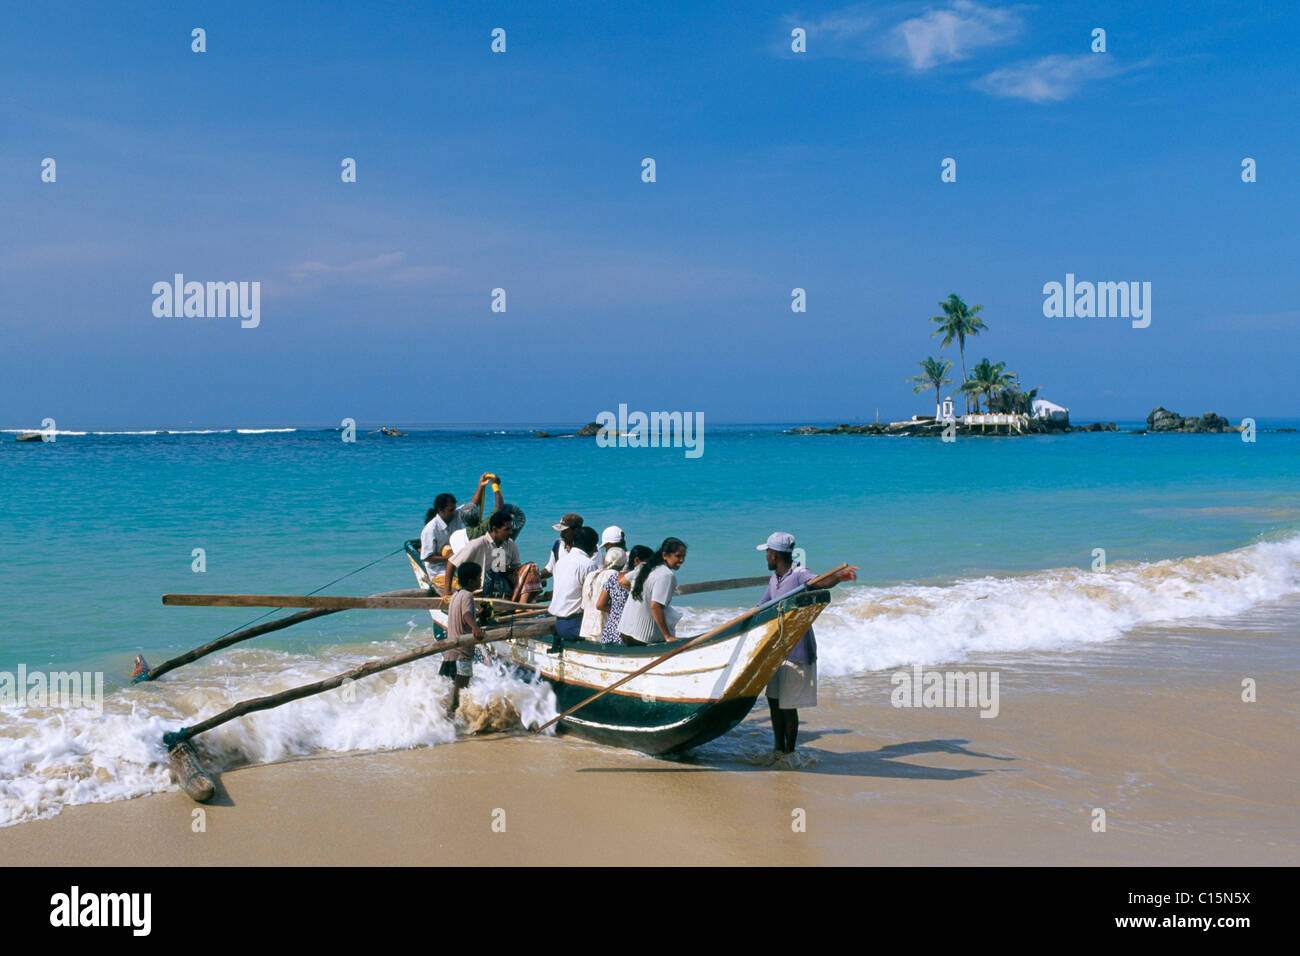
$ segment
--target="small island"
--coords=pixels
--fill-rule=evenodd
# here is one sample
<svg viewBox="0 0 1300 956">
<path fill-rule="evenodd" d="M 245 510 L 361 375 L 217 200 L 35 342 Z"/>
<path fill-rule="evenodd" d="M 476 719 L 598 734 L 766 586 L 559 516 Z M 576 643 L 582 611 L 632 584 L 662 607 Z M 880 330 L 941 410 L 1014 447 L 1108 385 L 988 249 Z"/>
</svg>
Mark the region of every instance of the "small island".
<svg viewBox="0 0 1300 956">
<path fill-rule="evenodd" d="M 841 424 L 831 427 L 799 426 L 788 429 L 787 434 L 803 435 L 822 434 L 884 435 L 894 437 L 1013 436 L 1086 432 L 1119 432 L 1115 422 L 1097 422 L 1071 426 L 1068 408 L 1039 397 L 1040 388 L 1024 389 L 1017 374 L 1007 371 L 1005 362 L 993 362 L 986 356 L 967 373 L 964 354 L 966 341 L 989 329 L 980 315 L 983 305 L 968 306 L 955 292 L 939 303 L 943 314 L 929 318 L 935 326 L 930 337 L 942 335 L 941 350 L 957 342 L 962 381 L 958 389 L 964 396 L 965 412 L 957 415 L 951 395 L 941 400 L 941 390 L 955 381 L 948 376 L 954 365 L 948 358 L 929 356 L 918 363 L 922 372 L 907 379 L 916 394 L 933 390 L 936 404 L 934 415 L 915 415 L 909 420 L 883 423 Z M 1147 416 L 1147 429 L 1137 429 L 1136 433 L 1207 433 L 1242 432 L 1242 426 L 1232 426 L 1225 417 L 1209 412 L 1199 418 L 1185 417 L 1159 406 Z"/>
</svg>

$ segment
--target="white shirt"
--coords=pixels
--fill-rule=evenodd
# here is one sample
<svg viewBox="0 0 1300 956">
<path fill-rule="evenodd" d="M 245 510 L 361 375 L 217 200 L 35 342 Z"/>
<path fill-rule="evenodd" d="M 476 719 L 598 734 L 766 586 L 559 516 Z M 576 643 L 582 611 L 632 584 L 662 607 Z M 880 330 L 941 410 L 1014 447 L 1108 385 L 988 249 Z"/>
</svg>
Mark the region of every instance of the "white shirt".
<svg viewBox="0 0 1300 956">
<path fill-rule="evenodd" d="M 508 537 L 501 546 L 494 546 L 490 534 L 484 534 L 471 542 L 464 548 L 451 557 L 451 562 L 458 568 L 470 560 L 479 564 L 485 575 L 488 570 L 506 573 L 520 565 L 520 556 L 515 542 Z"/>
<path fill-rule="evenodd" d="M 582 611 L 582 597 L 583 583 L 588 573 L 600 569 L 601 564 L 598 558 L 586 554 L 579 549 L 575 548 L 561 554 L 554 567 L 553 598 L 547 610 L 556 617 L 570 617 Z"/>
<path fill-rule="evenodd" d="M 450 543 L 451 534 L 465 527 L 465 522 L 477 520 L 479 512 L 472 501 L 459 506 L 449 522 L 444 522 L 440 515 L 436 515 L 424 526 L 420 537 L 421 543 L 420 556 L 422 561 L 427 561 L 431 557 L 441 556 L 443 548 Z"/>
<path fill-rule="evenodd" d="M 553 544 L 553 547 L 549 554 L 547 562 L 543 570 L 549 574 L 553 574 L 559 558 L 570 552 L 571 548 L 564 544 L 563 540 L 559 540 Z"/>
<path fill-rule="evenodd" d="M 581 602 L 583 617 L 580 629 L 580 636 L 588 640 L 600 641 L 607 614 L 596 607 L 596 602 L 608 579 L 619 572 L 613 568 L 602 568 L 591 572 L 584 579 Z"/>
<path fill-rule="evenodd" d="M 650 602 L 656 602 L 664 606 L 666 624 L 673 628 L 675 621 L 680 615 L 673 613 L 669 607 L 677 585 L 676 574 L 665 565 L 659 565 L 649 572 L 643 586 L 641 600 L 635 599 L 631 592 L 635 587 L 635 578 L 640 572 L 640 567 L 631 575 L 629 593 L 619 625 L 621 633 L 644 643 L 657 643 L 665 641 L 665 637 L 661 632 L 650 611 Z"/>
</svg>

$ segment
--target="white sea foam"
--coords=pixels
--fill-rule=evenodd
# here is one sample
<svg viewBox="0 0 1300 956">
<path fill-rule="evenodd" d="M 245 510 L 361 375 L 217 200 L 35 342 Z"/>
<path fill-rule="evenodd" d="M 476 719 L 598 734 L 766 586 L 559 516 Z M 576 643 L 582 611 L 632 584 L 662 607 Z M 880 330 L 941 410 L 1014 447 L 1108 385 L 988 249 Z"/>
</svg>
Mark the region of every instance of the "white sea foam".
<svg viewBox="0 0 1300 956">
<path fill-rule="evenodd" d="M 7 708 L 0 731 L 0 827 L 52 815 L 67 805 L 110 802 L 174 789 L 161 740 L 165 732 L 194 724 L 244 699 L 271 694 L 343 672 L 371 659 L 396 653 L 414 643 L 389 643 L 326 653 L 321 659 L 255 649 L 234 648 L 146 684 L 130 686 L 106 696 L 102 717 L 88 711 Z M 438 676 L 439 659 L 434 657 L 360 680 L 350 687 L 351 701 L 342 688 L 236 719 L 194 739 L 203 764 L 216 771 L 314 753 L 402 749 L 454 742 L 459 728 L 445 713 L 452 682 Z M 546 685 L 524 681 L 480 662 L 467 695 L 473 702 L 500 711 L 503 701 L 529 726 L 537 726 L 556 715 L 554 695 Z"/>
<path fill-rule="evenodd" d="M 883 587 L 840 585 L 815 625 L 821 676 L 868 673 L 913 664 L 929 665 L 967 660 L 972 654 L 1062 650 L 1114 640 L 1141 626 L 1186 623 L 1209 627 L 1261 603 L 1300 593 L 1300 536 L 1284 540 L 1263 542 L 1221 554 L 1130 565 L 1112 564 L 1105 573 L 1064 567 L 1015 576 L 960 580 L 948 586 L 902 585 Z M 687 635 L 715 626 L 738 612 L 739 608 L 688 612 L 678 632 Z"/>
<path fill-rule="evenodd" d="M 286 428 L 238 429 L 233 428 L 217 429 L 162 429 L 122 430 L 106 430 L 84 431 L 57 429 L 53 432 L 57 436 L 83 436 L 87 435 L 106 436 L 133 435 L 139 436 L 166 435 L 197 435 L 238 433 L 243 434 L 294 433 L 299 429 L 287 427 Z M 32 432 L 46 432 L 42 428 L 26 428 L 14 429 L 6 428 L 0 430 L 4 434 L 22 434 Z"/>
<path fill-rule="evenodd" d="M 17 434 L 24 434 L 34 432 L 49 434 L 49 430 L 41 428 L 22 428 L 20 429 L 0 429 L 0 433 Z M 54 429 L 52 433 L 56 436 L 62 435 L 77 436 L 83 436 L 88 433 L 85 431 L 78 431 L 58 429 Z"/>
</svg>

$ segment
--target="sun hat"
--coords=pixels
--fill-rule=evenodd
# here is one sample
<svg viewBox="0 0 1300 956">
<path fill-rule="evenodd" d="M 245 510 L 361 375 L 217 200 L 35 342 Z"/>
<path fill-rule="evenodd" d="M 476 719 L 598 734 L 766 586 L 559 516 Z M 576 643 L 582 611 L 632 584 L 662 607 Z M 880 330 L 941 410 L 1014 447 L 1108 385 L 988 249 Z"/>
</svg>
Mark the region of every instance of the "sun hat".
<svg viewBox="0 0 1300 956">
<path fill-rule="evenodd" d="M 795 546 L 795 540 L 792 534 L 782 532 L 775 532 L 770 535 L 765 543 L 757 546 L 755 550 L 762 551 L 771 550 L 781 552 L 791 553 Z"/>
<path fill-rule="evenodd" d="M 553 530 L 558 531 L 562 531 L 568 528 L 574 528 L 581 527 L 584 522 L 582 517 L 575 513 L 567 513 L 561 519 L 559 523 L 552 526 Z"/>
</svg>

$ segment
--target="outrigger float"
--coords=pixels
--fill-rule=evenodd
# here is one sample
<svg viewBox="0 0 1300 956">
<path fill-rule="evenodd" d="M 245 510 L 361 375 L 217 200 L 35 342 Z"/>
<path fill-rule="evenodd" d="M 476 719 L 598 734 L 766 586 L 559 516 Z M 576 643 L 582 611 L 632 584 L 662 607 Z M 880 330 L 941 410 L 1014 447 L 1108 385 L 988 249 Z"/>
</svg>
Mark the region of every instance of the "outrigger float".
<svg viewBox="0 0 1300 956">
<path fill-rule="evenodd" d="M 494 619 L 479 647 L 490 660 L 499 661 L 523 678 L 544 681 L 555 693 L 559 716 L 533 730 L 538 733 L 550 727 L 596 742 L 657 755 L 677 754 L 719 737 L 739 725 L 795 645 L 829 603 L 829 592 L 823 589 L 846 565 L 842 565 L 776 600 L 757 606 L 702 634 L 662 644 L 631 647 L 587 641 L 556 642 L 555 625 L 544 604 L 529 605 L 489 598 L 479 599 L 493 607 Z M 319 595 L 164 594 L 164 605 L 302 608 L 301 612 L 234 632 L 152 668 L 138 655 L 132 682 L 148 681 L 227 646 L 313 618 L 350 609 L 428 610 L 437 640 L 388 658 L 374 660 L 334 677 L 272 695 L 243 701 L 201 722 L 163 735 L 170 764 L 183 790 L 200 803 L 215 795 L 215 784 L 203 770 L 190 741 L 199 734 L 245 714 L 271 708 L 338 687 L 344 683 L 458 647 L 475 645 L 474 638 L 447 638 L 447 598 L 437 594 L 418 554 L 418 541 L 404 547 L 420 587 L 359 597 Z M 680 585 L 679 595 L 766 585 L 767 576 Z"/>
</svg>

